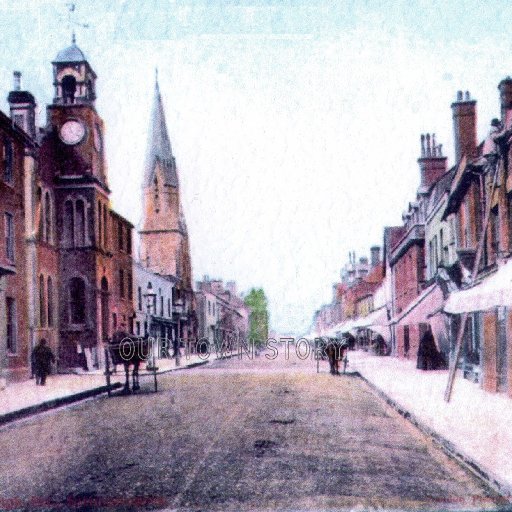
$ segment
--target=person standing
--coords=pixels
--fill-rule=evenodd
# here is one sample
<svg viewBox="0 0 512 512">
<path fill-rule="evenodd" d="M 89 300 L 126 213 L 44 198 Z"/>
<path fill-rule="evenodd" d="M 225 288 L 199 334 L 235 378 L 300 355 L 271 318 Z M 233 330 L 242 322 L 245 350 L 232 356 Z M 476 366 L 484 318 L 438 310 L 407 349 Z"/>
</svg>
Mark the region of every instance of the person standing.
<svg viewBox="0 0 512 512">
<path fill-rule="evenodd" d="M 32 352 L 32 362 L 36 379 L 36 385 L 45 385 L 47 376 L 51 373 L 51 364 L 55 362 L 55 356 L 49 347 L 48 347 L 45 339 L 41 339 Z"/>
</svg>

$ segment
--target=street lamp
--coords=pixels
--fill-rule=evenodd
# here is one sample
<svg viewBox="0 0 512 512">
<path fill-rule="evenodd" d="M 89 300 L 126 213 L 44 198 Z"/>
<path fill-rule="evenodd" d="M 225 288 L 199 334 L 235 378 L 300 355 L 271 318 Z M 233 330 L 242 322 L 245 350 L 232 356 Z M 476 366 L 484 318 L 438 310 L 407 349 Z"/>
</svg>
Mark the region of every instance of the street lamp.
<svg viewBox="0 0 512 512">
<path fill-rule="evenodd" d="M 146 320 L 147 330 L 146 335 L 148 339 L 151 337 L 151 317 L 152 319 L 151 310 L 152 305 L 155 303 L 156 294 L 153 290 L 152 283 L 148 282 L 146 293 L 144 295 L 146 302 Z M 152 362 L 153 360 L 152 366 L 155 367 L 155 358 L 154 347 L 152 347 Z M 149 370 L 151 366 L 148 362 L 147 369 Z"/>
</svg>

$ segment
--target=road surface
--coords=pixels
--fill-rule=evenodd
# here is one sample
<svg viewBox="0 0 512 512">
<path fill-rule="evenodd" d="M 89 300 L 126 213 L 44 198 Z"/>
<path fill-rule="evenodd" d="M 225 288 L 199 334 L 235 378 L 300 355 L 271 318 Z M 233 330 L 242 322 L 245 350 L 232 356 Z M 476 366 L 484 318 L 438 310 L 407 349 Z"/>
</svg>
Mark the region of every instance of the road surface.
<svg viewBox="0 0 512 512">
<path fill-rule="evenodd" d="M 353 376 L 331 377 L 324 361 L 319 375 L 313 360 L 303 361 L 291 356 L 287 361 L 282 354 L 272 362 L 264 357 L 226 360 L 160 377 L 158 394 L 152 394 L 150 379 L 138 395 L 99 398 L 13 424 L 0 430 L 0 509 L 43 510 L 138 510 L 142 509 L 208 511 L 293 510 L 400 509 L 404 510 L 499 509 L 501 499 L 439 450 L 430 441 L 384 403 L 363 381 Z"/>
</svg>

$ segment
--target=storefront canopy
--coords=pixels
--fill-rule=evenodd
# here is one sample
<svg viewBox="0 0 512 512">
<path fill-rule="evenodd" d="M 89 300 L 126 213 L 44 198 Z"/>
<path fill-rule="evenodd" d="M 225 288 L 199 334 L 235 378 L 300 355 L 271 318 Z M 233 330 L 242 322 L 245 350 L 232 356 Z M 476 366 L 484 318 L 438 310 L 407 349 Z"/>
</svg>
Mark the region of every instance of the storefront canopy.
<svg viewBox="0 0 512 512">
<path fill-rule="evenodd" d="M 415 324 L 425 322 L 427 322 L 429 317 L 437 311 L 443 306 L 443 297 L 441 289 L 437 284 L 434 284 L 424 290 L 421 294 L 408 304 L 406 308 L 392 319 L 390 323 L 395 324 Z"/>
<path fill-rule="evenodd" d="M 453 314 L 460 314 L 466 312 L 484 311 L 497 306 L 512 306 L 512 259 L 498 268 L 498 270 L 480 283 L 470 288 L 456 292 L 452 292 L 446 302 L 444 308 L 445 312 Z"/>
</svg>

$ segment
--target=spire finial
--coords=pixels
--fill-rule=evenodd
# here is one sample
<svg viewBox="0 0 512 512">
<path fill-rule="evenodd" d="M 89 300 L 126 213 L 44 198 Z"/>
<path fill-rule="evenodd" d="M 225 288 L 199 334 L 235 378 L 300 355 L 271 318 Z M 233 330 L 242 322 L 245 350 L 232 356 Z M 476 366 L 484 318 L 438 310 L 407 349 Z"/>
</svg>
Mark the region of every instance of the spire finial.
<svg viewBox="0 0 512 512">
<path fill-rule="evenodd" d="M 76 2 L 68 2 L 66 5 L 68 9 L 68 17 L 67 24 L 68 22 L 68 27 L 72 32 L 72 44 L 76 44 L 76 38 L 75 27 L 89 28 L 89 24 L 78 22 L 74 19 L 74 14 L 76 10 Z"/>
</svg>

